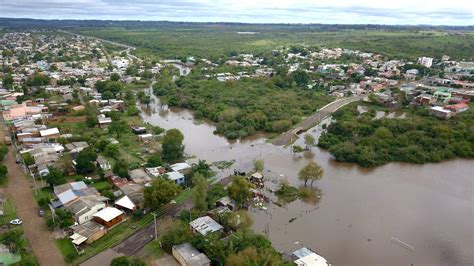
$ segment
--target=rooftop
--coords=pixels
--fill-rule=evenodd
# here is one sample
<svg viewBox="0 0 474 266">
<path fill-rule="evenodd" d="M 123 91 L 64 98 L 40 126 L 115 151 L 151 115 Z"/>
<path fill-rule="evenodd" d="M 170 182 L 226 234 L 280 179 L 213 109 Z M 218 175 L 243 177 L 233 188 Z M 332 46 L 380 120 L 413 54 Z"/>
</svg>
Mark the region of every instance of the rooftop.
<svg viewBox="0 0 474 266">
<path fill-rule="evenodd" d="M 210 217 L 208 216 L 203 216 L 192 221 L 190 224 L 194 230 L 195 230 L 204 236 L 211 232 L 215 232 L 220 231 L 224 227 L 218 223 Z"/>
<path fill-rule="evenodd" d="M 95 217 L 97 217 L 104 221 L 108 222 L 119 216 L 123 214 L 124 213 L 120 210 L 116 208 L 112 207 L 107 207 L 93 215 Z"/>
</svg>

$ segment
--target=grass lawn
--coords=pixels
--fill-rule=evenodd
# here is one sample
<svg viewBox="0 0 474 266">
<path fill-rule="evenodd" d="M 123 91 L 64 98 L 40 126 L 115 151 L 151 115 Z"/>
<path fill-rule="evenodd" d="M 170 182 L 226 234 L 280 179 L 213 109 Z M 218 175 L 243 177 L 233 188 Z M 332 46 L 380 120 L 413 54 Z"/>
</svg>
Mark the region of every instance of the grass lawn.
<svg viewBox="0 0 474 266">
<path fill-rule="evenodd" d="M 101 191 L 106 190 L 111 188 L 111 185 L 106 181 L 101 181 L 99 182 L 95 182 L 91 185 L 94 187 L 100 192 Z"/>
<path fill-rule="evenodd" d="M 142 259 L 150 265 L 156 260 L 162 257 L 165 253 L 161 247 L 160 246 L 160 242 L 158 241 L 151 241 L 146 245 L 140 253 L 139 256 Z"/>
<path fill-rule="evenodd" d="M 4 214 L 0 219 L 0 223 L 1 225 L 6 224 L 10 223 L 8 222 L 10 221 L 17 218 L 16 212 L 13 205 L 10 200 L 6 199 L 5 203 L 3 205 L 4 210 Z"/>
<path fill-rule="evenodd" d="M 55 243 L 58 248 L 65 259 L 66 261 L 70 261 L 74 258 L 78 256 L 78 254 L 71 241 L 69 238 L 65 238 L 61 239 L 55 240 Z"/>
</svg>

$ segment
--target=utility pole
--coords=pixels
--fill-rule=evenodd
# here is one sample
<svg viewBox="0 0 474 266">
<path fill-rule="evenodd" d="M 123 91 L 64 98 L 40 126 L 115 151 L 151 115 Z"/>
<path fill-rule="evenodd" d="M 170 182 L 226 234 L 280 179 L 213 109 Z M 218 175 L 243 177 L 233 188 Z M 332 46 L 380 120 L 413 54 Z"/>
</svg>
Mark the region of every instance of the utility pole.
<svg viewBox="0 0 474 266">
<path fill-rule="evenodd" d="M 156 213 L 153 212 L 152 214 L 154 218 L 154 230 L 155 242 L 157 239 L 157 230 L 156 217 Z"/>
</svg>

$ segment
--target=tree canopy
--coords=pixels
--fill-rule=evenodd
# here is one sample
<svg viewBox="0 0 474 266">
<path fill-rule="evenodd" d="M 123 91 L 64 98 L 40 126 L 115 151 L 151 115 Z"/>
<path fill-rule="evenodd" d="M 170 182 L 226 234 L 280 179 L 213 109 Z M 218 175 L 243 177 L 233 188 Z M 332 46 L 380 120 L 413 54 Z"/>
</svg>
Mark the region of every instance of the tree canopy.
<svg viewBox="0 0 474 266">
<path fill-rule="evenodd" d="M 151 186 L 145 187 L 144 191 L 145 205 L 153 209 L 157 209 L 163 205 L 169 203 L 173 198 L 177 196 L 181 189 L 178 185 L 171 181 L 164 178 L 158 178 L 153 181 Z"/>
<path fill-rule="evenodd" d="M 184 147 L 183 143 L 184 137 L 182 133 L 177 129 L 171 129 L 167 131 L 163 139 L 162 144 L 163 151 L 162 153 L 163 159 L 172 162 L 176 161 L 182 158 L 183 156 L 184 151 Z"/>
<path fill-rule="evenodd" d="M 306 186 L 308 180 L 311 180 L 311 186 L 315 180 L 317 180 L 321 179 L 324 173 L 324 171 L 321 167 L 320 165 L 313 161 L 311 162 L 310 162 L 299 171 L 298 176 L 299 179 L 304 181 L 304 185 Z"/>
</svg>

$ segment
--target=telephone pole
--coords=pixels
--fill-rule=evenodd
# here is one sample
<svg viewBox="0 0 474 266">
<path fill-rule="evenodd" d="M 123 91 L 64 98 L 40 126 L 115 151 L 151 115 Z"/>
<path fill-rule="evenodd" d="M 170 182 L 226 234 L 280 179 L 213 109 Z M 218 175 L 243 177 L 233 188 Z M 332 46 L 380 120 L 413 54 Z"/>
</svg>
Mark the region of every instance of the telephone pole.
<svg viewBox="0 0 474 266">
<path fill-rule="evenodd" d="M 154 230 L 155 242 L 157 239 L 157 230 L 156 217 L 156 213 L 153 212 L 152 214 L 154 218 Z"/>
</svg>

